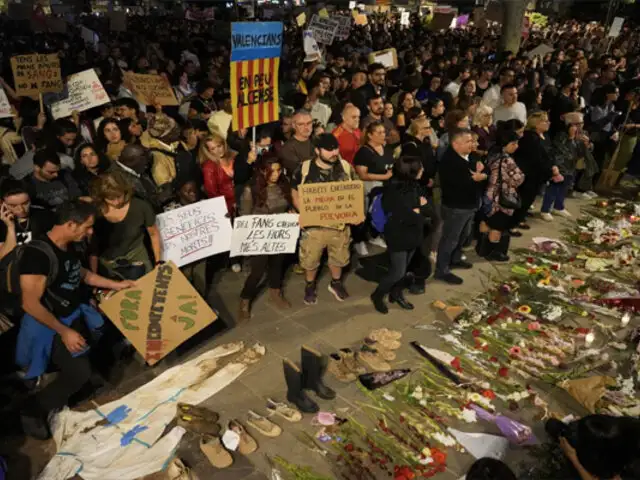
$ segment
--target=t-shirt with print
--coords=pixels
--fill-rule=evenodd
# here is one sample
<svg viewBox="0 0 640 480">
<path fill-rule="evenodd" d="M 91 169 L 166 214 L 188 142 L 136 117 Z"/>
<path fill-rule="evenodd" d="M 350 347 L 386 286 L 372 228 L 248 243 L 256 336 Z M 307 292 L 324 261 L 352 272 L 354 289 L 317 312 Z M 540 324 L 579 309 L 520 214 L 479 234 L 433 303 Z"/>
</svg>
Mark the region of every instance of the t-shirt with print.
<svg viewBox="0 0 640 480">
<path fill-rule="evenodd" d="M 354 166 L 360 166 L 367 167 L 369 174 L 384 174 L 393 167 L 394 161 L 392 151 L 388 148 L 384 148 L 382 155 L 368 145 L 364 145 L 356 154 L 354 160 Z"/>
<path fill-rule="evenodd" d="M 37 206 L 31 206 L 28 219 L 24 222 L 20 222 L 14 220 L 16 235 L 16 240 L 18 245 L 28 243 L 34 239 L 47 233 L 52 227 L 54 223 L 54 214 L 47 210 Z M 7 228 L 4 222 L 0 222 L 0 243 L 6 242 Z"/>
<path fill-rule="evenodd" d="M 43 304 L 50 308 L 53 314 L 59 318 L 68 316 L 80 306 L 85 300 L 82 287 L 82 267 L 80 259 L 71 249 L 65 251 L 61 249 L 52 242 L 46 234 L 35 239 L 46 241 L 52 248 L 57 258 L 57 275 L 45 293 L 42 299 Z M 21 258 L 19 266 L 21 275 L 36 275 L 49 276 L 51 266 L 48 255 L 35 247 L 27 245 L 26 250 Z"/>
<path fill-rule="evenodd" d="M 73 200 L 81 196 L 81 192 L 75 181 L 68 170 L 61 170 L 57 178 L 47 182 L 38 180 L 32 175 L 29 183 L 30 195 L 33 204 L 41 206 L 46 208 L 55 209 L 68 201 Z"/>
</svg>

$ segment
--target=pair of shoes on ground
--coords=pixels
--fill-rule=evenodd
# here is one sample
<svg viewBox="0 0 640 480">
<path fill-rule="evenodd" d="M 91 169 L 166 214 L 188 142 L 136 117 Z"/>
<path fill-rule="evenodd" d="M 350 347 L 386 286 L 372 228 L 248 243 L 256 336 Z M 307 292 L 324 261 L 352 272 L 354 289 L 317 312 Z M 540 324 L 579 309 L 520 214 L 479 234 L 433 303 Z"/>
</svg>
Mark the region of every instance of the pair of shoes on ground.
<svg viewBox="0 0 640 480">
<path fill-rule="evenodd" d="M 335 398 L 336 393 L 324 383 L 323 379 L 328 367 L 328 360 L 326 356 L 307 346 L 301 346 L 301 367 L 299 367 L 288 359 L 283 359 L 283 367 L 285 379 L 287 386 L 287 401 L 296 406 L 301 412 L 308 413 L 317 413 L 319 410 L 319 406 L 313 399 L 308 396 L 307 391 L 313 391 L 320 399 L 330 400 Z"/>
<path fill-rule="evenodd" d="M 357 360 L 368 367 L 371 371 L 382 372 L 391 370 L 391 365 L 387 363 L 396 359 L 396 355 L 394 351 L 400 348 L 401 344 L 399 340 L 402 336 L 400 332 L 383 328 L 370 332 L 369 336 L 365 338 L 364 343 L 357 355 Z"/>
<path fill-rule="evenodd" d="M 463 279 L 457 275 L 451 272 L 444 274 L 440 274 L 436 273 L 434 276 L 435 279 L 443 281 L 446 283 L 454 285 L 459 285 L 463 283 Z M 450 267 L 452 269 L 462 269 L 467 270 L 473 268 L 473 264 L 469 262 L 462 258 L 459 262 L 452 263 Z M 479 249 L 476 247 L 476 251 Z"/>
<path fill-rule="evenodd" d="M 328 286 L 328 291 L 333 294 L 340 303 L 350 297 L 344 286 L 342 280 L 336 280 L 332 279 Z M 306 305 L 313 305 L 317 304 L 317 285 L 315 281 L 313 282 L 307 282 L 305 286 L 304 300 L 303 300 Z"/>
<path fill-rule="evenodd" d="M 268 302 L 278 309 L 283 310 L 291 308 L 291 304 L 284 296 L 282 289 L 269 288 L 269 297 Z M 251 300 L 242 298 L 241 297 L 237 319 L 238 323 L 249 320 L 251 317 Z"/>
<path fill-rule="evenodd" d="M 553 214 L 558 215 L 567 218 L 571 218 L 572 214 L 565 209 L 561 210 L 554 210 Z M 542 219 L 548 222 L 552 222 L 554 219 L 553 215 L 549 212 L 541 212 L 541 215 L 540 213 Z"/>
<path fill-rule="evenodd" d="M 355 381 L 360 374 L 366 373 L 366 369 L 359 364 L 353 351 L 348 348 L 344 348 L 336 352 L 329 355 L 327 370 L 339 381 L 345 383 L 349 383 Z"/>
<path fill-rule="evenodd" d="M 397 285 L 388 293 L 388 299 L 390 303 L 396 303 L 402 310 L 412 310 L 416 307 L 404 297 L 404 285 Z M 388 307 L 385 302 L 386 293 L 377 288 L 371 295 L 370 298 L 375 308 L 379 313 L 386 314 L 389 312 Z"/>
</svg>

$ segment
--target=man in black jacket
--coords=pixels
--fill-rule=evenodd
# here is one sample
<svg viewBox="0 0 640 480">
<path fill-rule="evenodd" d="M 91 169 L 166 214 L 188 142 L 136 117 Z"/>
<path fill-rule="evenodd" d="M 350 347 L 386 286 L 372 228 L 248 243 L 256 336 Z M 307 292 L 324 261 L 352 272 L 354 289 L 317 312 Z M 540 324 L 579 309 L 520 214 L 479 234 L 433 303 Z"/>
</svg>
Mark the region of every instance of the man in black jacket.
<svg viewBox="0 0 640 480">
<path fill-rule="evenodd" d="M 487 175 L 482 172 L 483 167 L 480 163 L 476 165 L 469 160 L 469 156 L 474 147 L 472 133 L 467 129 L 455 130 L 450 135 L 450 144 L 438 166 L 442 197 L 441 213 L 443 222 L 443 230 L 438 249 L 435 278 L 457 285 L 463 283 L 463 279 L 452 273 L 450 268 L 461 268 L 468 269 L 472 267 L 470 263 L 462 260 L 462 246 L 471 233 L 472 223 L 477 210 L 480 205 L 480 182 L 486 180 Z"/>
</svg>

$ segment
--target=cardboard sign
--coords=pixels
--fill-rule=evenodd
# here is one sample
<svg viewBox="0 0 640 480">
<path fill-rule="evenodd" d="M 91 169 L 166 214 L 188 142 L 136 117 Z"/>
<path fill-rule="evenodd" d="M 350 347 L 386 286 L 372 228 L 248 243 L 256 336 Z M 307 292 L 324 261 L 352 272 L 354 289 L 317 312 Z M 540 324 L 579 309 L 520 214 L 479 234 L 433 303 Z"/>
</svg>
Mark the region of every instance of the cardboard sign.
<svg viewBox="0 0 640 480">
<path fill-rule="evenodd" d="M 217 316 L 185 277 L 174 263 L 170 262 L 158 266 L 136 282 L 136 286 L 116 293 L 100 303 L 100 308 L 151 366 L 155 364 L 185 341 L 216 320 Z"/>
<path fill-rule="evenodd" d="M 504 14 L 503 9 L 501 2 L 497 1 L 491 1 L 486 8 L 486 12 L 485 16 L 486 20 L 499 23 L 502 23 Z"/>
<path fill-rule="evenodd" d="M 327 45 L 332 45 L 339 25 L 338 21 L 328 18 L 323 18 L 318 15 L 313 15 L 310 23 L 308 29 L 312 31 L 317 42 Z"/>
<path fill-rule="evenodd" d="M 128 82 L 134 95 L 139 102 L 146 105 L 151 105 L 155 103 L 165 106 L 177 106 L 178 104 L 174 91 L 166 80 L 161 75 L 142 74 L 138 74 L 131 72 L 125 72 L 125 81 Z"/>
<path fill-rule="evenodd" d="M 14 77 L 16 95 L 32 97 L 37 96 L 41 93 L 58 92 L 63 91 L 63 86 L 60 69 L 60 62 L 57 54 L 33 54 L 29 55 L 22 55 L 10 58 Z"/>
<path fill-rule="evenodd" d="M 319 61 L 323 58 L 319 47 L 314 37 L 313 38 L 313 33 L 309 30 L 305 30 L 303 33 L 303 48 L 305 53 L 305 57 L 304 62 L 310 62 Z"/>
<path fill-rule="evenodd" d="M 233 131 L 276 121 L 280 117 L 278 85 L 280 55 L 283 37 L 283 24 L 279 22 L 240 22 L 232 24 L 231 80 L 232 126 Z"/>
<path fill-rule="evenodd" d="M 298 189 L 301 200 L 301 208 L 299 220 L 301 227 L 314 226 L 333 226 L 337 224 L 358 224 L 365 220 L 364 203 L 364 187 L 363 182 L 357 180 L 346 182 L 337 182 L 302 184 Z"/>
<path fill-rule="evenodd" d="M 93 68 L 68 77 L 67 82 L 68 98 L 51 105 L 51 113 L 54 119 L 69 117 L 74 111 L 81 112 L 85 111 L 97 106 L 109 103 L 110 99 Z"/>
<path fill-rule="evenodd" d="M 366 14 L 362 14 L 358 13 L 355 17 L 355 24 L 361 26 L 365 26 L 368 24 L 368 20 Z"/>
<path fill-rule="evenodd" d="M 395 48 L 391 48 L 380 51 L 371 53 L 368 58 L 370 64 L 377 63 L 381 63 L 385 68 L 390 70 L 398 68 L 397 52 Z"/>
<path fill-rule="evenodd" d="M 230 256 L 233 257 L 241 255 L 253 256 L 258 255 L 271 255 L 289 253 L 295 253 L 300 228 L 298 214 L 276 214 L 274 215 L 248 215 L 236 218 L 234 222 Z"/>
<path fill-rule="evenodd" d="M 326 8 L 322 8 L 318 13 L 319 17 L 324 18 L 329 18 L 329 14 Z"/>
<path fill-rule="evenodd" d="M 549 53 L 553 52 L 555 50 L 554 48 L 550 46 L 545 44 L 541 44 L 526 54 L 529 58 L 533 59 L 537 56 L 543 57 Z"/>
<path fill-rule="evenodd" d="M 190 21 L 201 22 L 210 22 L 215 20 L 215 9 L 212 7 L 199 10 L 201 9 L 196 9 L 190 8 L 185 11 L 185 19 Z"/>
<path fill-rule="evenodd" d="M 109 23 L 110 27 L 110 31 L 115 32 L 127 32 L 127 17 L 126 12 L 122 11 L 113 11 L 108 13 Z"/>
<path fill-rule="evenodd" d="M 617 37 L 619 36 L 624 22 L 624 18 L 620 17 L 615 17 L 612 23 L 609 31 L 607 36 L 610 37 Z"/>
<path fill-rule="evenodd" d="M 428 25 L 429 30 L 436 31 L 448 29 L 450 28 L 451 24 L 455 17 L 455 13 L 435 13 L 432 19 Z"/>
<path fill-rule="evenodd" d="M 13 112 L 12 107 L 5 92 L 3 88 L 0 87 L 0 118 L 9 118 L 14 116 Z"/>
<path fill-rule="evenodd" d="M 217 197 L 189 205 L 157 215 L 156 224 L 160 233 L 163 249 L 163 260 L 173 262 L 179 266 L 183 266 L 209 256 L 230 250 L 230 245 L 232 234 L 231 222 L 227 216 L 227 209 L 224 197 Z"/>
<path fill-rule="evenodd" d="M 410 24 L 410 12 L 408 11 L 404 11 L 401 13 L 400 24 L 404 26 L 409 26 Z"/>
<path fill-rule="evenodd" d="M 336 38 L 339 40 L 344 40 L 348 39 L 350 35 L 351 25 L 351 17 L 343 15 L 338 15 L 338 16 L 331 17 L 338 22 L 338 27 L 336 31 Z"/>
<path fill-rule="evenodd" d="M 299 27 L 302 27 L 306 22 L 306 14 L 305 12 L 301 12 L 296 18 L 296 22 Z"/>
</svg>

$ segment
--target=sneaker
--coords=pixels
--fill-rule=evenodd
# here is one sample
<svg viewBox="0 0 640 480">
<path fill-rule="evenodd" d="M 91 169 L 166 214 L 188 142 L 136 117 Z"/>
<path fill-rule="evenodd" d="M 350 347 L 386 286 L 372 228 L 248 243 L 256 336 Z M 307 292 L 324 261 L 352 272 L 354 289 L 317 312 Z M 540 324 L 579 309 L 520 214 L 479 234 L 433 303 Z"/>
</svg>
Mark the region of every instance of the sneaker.
<svg viewBox="0 0 640 480">
<path fill-rule="evenodd" d="M 580 193 L 576 193 L 576 198 L 584 199 L 586 200 L 590 200 L 592 197 L 586 192 L 578 192 Z"/>
<path fill-rule="evenodd" d="M 593 191 L 588 191 L 584 193 L 589 196 L 592 199 L 597 198 L 599 195 Z"/>
<path fill-rule="evenodd" d="M 328 291 L 334 295 L 337 300 L 341 302 L 350 297 L 343 285 L 341 280 L 336 281 L 332 280 L 328 286 Z"/>
<path fill-rule="evenodd" d="M 473 268 L 473 264 L 469 262 L 468 262 L 463 258 L 458 262 L 451 264 L 451 268 L 463 269 L 467 270 Z"/>
<path fill-rule="evenodd" d="M 370 255 L 367 247 L 366 242 L 360 242 L 356 244 L 355 245 L 355 249 L 358 255 L 362 257 Z"/>
<path fill-rule="evenodd" d="M 220 469 L 229 467 L 233 463 L 233 459 L 230 453 L 227 451 L 218 437 L 207 435 L 203 435 L 200 440 L 200 448 L 202 452 L 213 466 Z"/>
<path fill-rule="evenodd" d="M 572 216 L 572 214 L 568 211 L 565 209 L 561 210 L 554 210 L 554 213 L 558 215 L 562 216 L 566 218 L 571 218 Z"/>
<path fill-rule="evenodd" d="M 435 279 L 443 281 L 449 284 L 455 285 L 459 285 L 463 283 L 463 279 L 452 273 L 446 273 L 448 274 L 440 275 L 435 275 Z"/>
<path fill-rule="evenodd" d="M 233 263 L 235 264 L 232 264 L 231 269 L 233 273 L 239 273 L 242 271 L 242 267 L 241 264 L 237 263 Z"/>
<path fill-rule="evenodd" d="M 307 305 L 313 305 L 317 304 L 317 290 L 315 282 L 311 283 L 307 283 L 305 287 L 304 303 Z"/>
<path fill-rule="evenodd" d="M 168 478 L 172 480 L 196 480 L 197 477 L 193 471 L 185 466 L 183 462 L 178 458 L 174 458 L 172 462 L 168 465 L 166 470 Z"/>
<path fill-rule="evenodd" d="M 367 366 L 372 370 L 378 372 L 385 372 L 391 370 L 390 364 L 381 358 L 376 350 L 368 348 L 363 348 L 363 350 L 359 351 L 356 356 L 357 360 L 361 363 Z"/>
<path fill-rule="evenodd" d="M 366 373 L 366 369 L 359 364 L 356 358 L 355 354 L 351 349 L 347 348 L 342 348 L 338 353 L 342 360 L 345 366 L 348 370 L 356 375 L 358 375 Z"/>
<path fill-rule="evenodd" d="M 541 218 L 546 221 L 548 222 L 552 222 L 553 221 L 553 217 L 550 213 L 546 212 L 541 212 Z"/>
<path fill-rule="evenodd" d="M 349 383 L 355 381 L 357 377 L 347 366 L 344 360 L 340 355 L 336 353 L 332 353 L 329 357 L 327 371 L 335 377 L 339 381 L 343 383 Z"/>
<path fill-rule="evenodd" d="M 384 249 L 387 249 L 387 245 L 383 237 L 381 236 L 377 236 L 379 237 L 371 238 L 369 241 L 369 243 L 375 246 L 377 246 Z"/>
<path fill-rule="evenodd" d="M 431 251 L 429 255 L 429 258 L 431 262 L 436 263 L 437 259 L 437 252 L 435 251 Z"/>
</svg>

